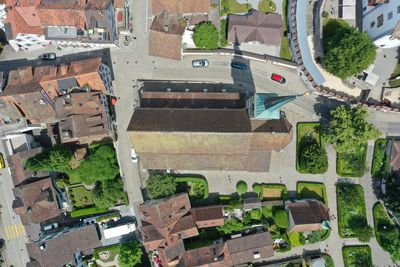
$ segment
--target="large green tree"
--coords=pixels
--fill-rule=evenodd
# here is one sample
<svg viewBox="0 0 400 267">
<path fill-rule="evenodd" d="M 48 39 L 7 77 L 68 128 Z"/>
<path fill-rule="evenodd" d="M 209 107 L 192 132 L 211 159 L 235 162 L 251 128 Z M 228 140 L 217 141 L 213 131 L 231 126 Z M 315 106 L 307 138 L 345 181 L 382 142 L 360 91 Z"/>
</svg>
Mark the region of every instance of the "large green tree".
<svg viewBox="0 0 400 267">
<path fill-rule="evenodd" d="M 369 140 L 378 138 L 382 133 L 372 124 L 367 121 L 368 113 L 366 107 L 358 106 L 352 109 L 348 108 L 342 105 L 331 111 L 331 115 L 332 117 L 325 132 L 325 137 L 328 142 L 334 144 L 338 153 L 354 153 Z"/>
<path fill-rule="evenodd" d="M 344 21 L 336 19 L 330 19 L 323 28 L 323 42 L 325 55 L 323 59 L 323 63 L 327 71 L 343 79 L 358 73 L 366 69 L 369 65 L 373 63 L 376 57 L 376 50 L 377 48 L 366 32 L 359 32 L 356 28 L 349 25 Z"/>
<path fill-rule="evenodd" d="M 196 46 L 197 47 L 203 49 L 213 49 L 218 48 L 219 36 L 219 34 L 217 28 L 210 22 L 205 22 L 196 26 L 194 30 L 193 36 L 193 40 Z"/>
<path fill-rule="evenodd" d="M 67 146 L 61 145 L 57 145 L 47 149 L 35 156 L 31 158 L 27 159 L 26 164 L 25 164 L 28 170 L 39 171 L 39 170 L 43 171 L 47 171 L 67 173 L 71 171 L 70 161 L 71 161 L 73 155 L 71 150 Z"/>
<path fill-rule="evenodd" d="M 307 145 L 301 150 L 300 155 L 300 159 L 299 161 L 301 169 L 309 173 L 317 174 L 318 173 L 323 173 L 327 171 L 328 165 L 328 161 L 327 154 L 324 148 L 319 145 L 320 144 L 314 143 L 313 144 Z"/>
<path fill-rule="evenodd" d="M 117 204 L 123 203 L 127 203 L 127 196 L 123 186 L 123 182 L 121 178 L 117 178 L 110 180 L 106 180 L 99 183 L 93 191 L 93 195 L 95 203 L 98 208 L 107 208 L 115 206 Z"/>
<path fill-rule="evenodd" d="M 353 216 L 349 221 L 349 226 L 351 230 L 358 239 L 362 242 L 369 242 L 371 237 L 373 236 L 373 231 L 372 227 L 368 225 L 367 221 L 364 217 L 360 216 Z"/>
<path fill-rule="evenodd" d="M 124 267 L 132 267 L 141 266 L 141 258 L 143 254 L 142 247 L 140 243 L 136 241 L 130 241 L 132 242 L 127 242 L 119 244 L 119 250 L 120 250 L 118 258 L 119 266 Z"/>
<path fill-rule="evenodd" d="M 244 226 L 243 222 L 235 218 L 233 218 L 226 220 L 224 223 L 224 225 L 218 227 L 217 229 L 225 234 L 230 234 L 234 232 L 237 232 L 243 229 L 244 227 Z"/>
<path fill-rule="evenodd" d="M 400 218 L 400 184 L 399 179 L 395 179 L 397 178 L 393 176 L 388 176 L 386 180 L 386 193 L 384 197 L 385 206 L 395 214 L 396 216 Z"/>
<path fill-rule="evenodd" d="M 147 180 L 147 184 L 146 189 L 148 197 L 152 199 L 156 199 L 170 196 L 175 194 L 177 189 L 177 186 L 175 181 L 175 177 L 165 174 L 153 174 L 155 175 L 150 175 L 149 179 Z"/>
<path fill-rule="evenodd" d="M 116 155 L 115 150 L 112 145 L 107 144 L 105 145 L 101 145 L 95 148 L 91 149 L 88 158 L 81 163 L 78 168 L 72 171 L 72 175 L 77 175 L 84 183 L 89 184 L 93 183 L 96 181 L 103 181 L 109 179 L 114 179 L 119 173 L 119 167 Z"/>
</svg>

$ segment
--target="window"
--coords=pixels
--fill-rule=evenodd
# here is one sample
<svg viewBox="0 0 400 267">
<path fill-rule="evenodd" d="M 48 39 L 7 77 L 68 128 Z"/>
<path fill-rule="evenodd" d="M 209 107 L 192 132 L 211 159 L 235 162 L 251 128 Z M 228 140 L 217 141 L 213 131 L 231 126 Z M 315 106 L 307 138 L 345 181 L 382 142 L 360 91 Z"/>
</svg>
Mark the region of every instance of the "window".
<svg viewBox="0 0 400 267">
<path fill-rule="evenodd" d="M 397 14 L 399 14 L 400 12 L 400 5 L 398 6 L 397 7 Z"/>
<path fill-rule="evenodd" d="M 384 17 L 382 13 L 381 15 L 377 17 L 377 22 L 378 22 L 377 26 L 378 28 L 382 26 L 384 21 Z"/>
<path fill-rule="evenodd" d="M 391 10 L 388 14 L 388 20 L 391 20 L 393 17 L 393 13 Z"/>
<path fill-rule="evenodd" d="M 375 25 L 375 21 L 372 21 L 370 24 L 370 28 L 373 28 Z"/>
</svg>

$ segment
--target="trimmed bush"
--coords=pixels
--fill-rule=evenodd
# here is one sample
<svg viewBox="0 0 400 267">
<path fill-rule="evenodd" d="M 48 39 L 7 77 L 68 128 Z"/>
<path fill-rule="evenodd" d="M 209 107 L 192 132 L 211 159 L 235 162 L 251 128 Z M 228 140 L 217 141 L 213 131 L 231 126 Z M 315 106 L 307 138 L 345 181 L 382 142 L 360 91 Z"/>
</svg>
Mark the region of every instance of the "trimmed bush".
<svg viewBox="0 0 400 267">
<path fill-rule="evenodd" d="M 256 183 L 254 184 L 253 184 L 252 188 L 255 193 L 260 194 L 261 194 L 262 190 L 262 185 Z"/>
<path fill-rule="evenodd" d="M 273 218 L 278 227 L 286 229 L 287 227 L 288 229 L 289 224 L 287 211 L 282 208 L 278 208 L 274 210 L 273 211 Z"/>
<path fill-rule="evenodd" d="M 108 209 L 100 209 L 96 207 L 88 207 L 90 208 L 85 208 L 72 211 L 70 215 L 74 218 L 84 216 L 92 215 L 105 212 Z"/>
<path fill-rule="evenodd" d="M 247 183 L 243 181 L 239 181 L 236 185 L 236 190 L 239 194 L 243 194 L 243 193 L 247 192 L 248 188 Z"/>
</svg>

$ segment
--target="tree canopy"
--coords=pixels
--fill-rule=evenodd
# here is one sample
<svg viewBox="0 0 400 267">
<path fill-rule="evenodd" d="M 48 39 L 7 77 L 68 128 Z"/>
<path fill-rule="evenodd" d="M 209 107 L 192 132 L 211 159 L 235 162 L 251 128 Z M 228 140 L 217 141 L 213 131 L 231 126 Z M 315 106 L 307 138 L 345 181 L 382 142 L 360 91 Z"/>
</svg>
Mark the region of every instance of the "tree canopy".
<svg viewBox="0 0 400 267">
<path fill-rule="evenodd" d="M 328 165 L 328 158 L 325 149 L 318 144 L 317 143 L 313 143 L 313 144 L 308 145 L 303 148 L 300 153 L 300 158 L 299 163 L 302 169 L 307 172 L 316 174 L 317 173 L 323 173 L 327 171 Z"/>
<path fill-rule="evenodd" d="M 400 217 L 400 193 L 399 195 L 400 189 L 400 183 L 397 178 L 393 176 L 389 176 L 386 180 L 386 193 L 384 197 L 385 206 L 393 212 L 396 216 L 396 217 Z"/>
<path fill-rule="evenodd" d="M 329 19 L 323 30 L 323 42 L 325 55 L 323 59 L 323 63 L 327 71 L 343 79 L 345 78 L 361 72 L 374 62 L 376 55 L 376 50 L 377 48 L 367 33 L 358 31 L 355 27 L 350 26 L 347 22 L 337 19 Z"/>
<path fill-rule="evenodd" d="M 116 155 L 115 150 L 112 145 L 106 144 L 108 145 L 101 145 L 93 149 L 91 149 L 88 158 L 81 163 L 78 168 L 72 171 L 72 175 L 76 175 L 80 177 L 83 182 L 87 184 L 91 184 L 97 181 L 102 181 L 110 179 L 114 179 L 119 173 L 119 167 Z"/>
<path fill-rule="evenodd" d="M 119 244 L 119 254 L 118 258 L 119 264 L 122 267 L 131 267 L 140 266 L 143 253 L 141 245 L 138 241 L 130 241 L 132 242 L 127 242 Z"/>
<path fill-rule="evenodd" d="M 193 40 L 196 46 L 197 47 L 203 49 L 214 49 L 218 48 L 219 36 L 219 34 L 217 28 L 210 22 L 205 22 L 196 26 L 194 30 L 193 36 Z"/>
<path fill-rule="evenodd" d="M 243 193 L 247 192 L 248 188 L 248 187 L 245 181 L 239 181 L 236 185 L 236 190 L 239 194 L 243 194 Z"/>
<path fill-rule="evenodd" d="M 224 225 L 218 227 L 218 230 L 224 233 L 225 234 L 230 234 L 234 232 L 237 232 L 243 229 L 244 225 L 243 222 L 235 218 L 233 218 L 226 220 L 224 223 Z"/>
<path fill-rule="evenodd" d="M 338 153 L 353 153 L 356 151 L 369 140 L 378 138 L 382 133 L 372 124 L 367 121 L 368 112 L 365 107 L 359 106 L 351 109 L 342 105 L 331 111 L 331 119 L 325 133 L 325 137 L 328 142 L 334 144 Z"/>
<path fill-rule="evenodd" d="M 46 171 L 68 173 L 71 171 L 70 161 L 71 161 L 73 155 L 71 150 L 67 146 L 63 145 L 57 145 L 50 148 L 44 150 L 44 151 L 33 157 L 28 159 L 25 164 L 28 170 L 39 171 Z"/>
<path fill-rule="evenodd" d="M 350 229 L 361 242 L 369 242 L 371 237 L 373 236 L 373 230 L 371 226 L 369 226 L 367 221 L 364 217 L 360 216 L 354 216 L 350 219 L 349 223 Z"/>
<path fill-rule="evenodd" d="M 152 199 L 156 199 L 170 196 L 175 194 L 177 189 L 177 186 L 175 181 L 175 177 L 165 174 L 153 174 L 155 175 L 150 175 L 149 179 L 147 180 L 147 184 L 146 188 L 148 197 Z"/>
<path fill-rule="evenodd" d="M 93 195 L 95 203 L 98 208 L 107 208 L 112 207 L 120 203 L 127 203 L 127 196 L 123 186 L 123 182 L 121 178 L 116 178 L 111 180 L 106 180 L 99 183 L 93 191 Z"/>
</svg>

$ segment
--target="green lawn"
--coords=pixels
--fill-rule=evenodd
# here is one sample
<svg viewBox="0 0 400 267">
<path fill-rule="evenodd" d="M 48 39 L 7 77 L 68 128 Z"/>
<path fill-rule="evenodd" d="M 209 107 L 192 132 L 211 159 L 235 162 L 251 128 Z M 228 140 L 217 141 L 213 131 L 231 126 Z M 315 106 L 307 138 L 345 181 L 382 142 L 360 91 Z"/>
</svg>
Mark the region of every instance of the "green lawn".
<svg viewBox="0 0 400 267">
<path fill-rule="evenodd" d="M 268 12 L 272 13 L 276 11 L 276 7 L 275 3 L 271 0 L 260 0 L 258 6 L 258 10 L 262 12 Z"/>
<path fill-rule="evenodd" d="M 250 4 L 240 4 L 235 0 L 222 0 L 221 5 L 222 6 L 221 11 L 221 15 L 224 16 L 229 14 L 240 13 L 245 13 L 252 8 Z"/>
<path fill-rule="evenodd" d="M 356 153 L 337 153 L 337 169 L 336 171 L 339 176 L 348 177 L 361 177 L 364 175 L 365 169 L 365 165 L 367 150 L 367 144 L 365 144 L 365 145 L 359 148 Z"/>
<path fill-rule="evenodd" d="M 395 78 L 400 75 L 400 63 L 398 63 L 395 68 L 391 76 L 393 78 Z"/>
<path fill-rule="evenodd" d="M 325 185 L 321 183 L 305 182 L 298 182 L 297 185 L 296 194 L 298 199 L 310 199 L 308 198 L 320 200 L 326 204 L 327 204 L 327 199 Z"/>
<path fill-rule="evenodd" d="M 296 170 L 300 173 L 309 173 L 304 170 L 302 170 L 299 161 L 301 149 L 301 146 L 306 142 L 310 142 L 307 140 L 315 140 L 318 144 L 323 146 L 324 144 L 321 137 L 319 130 L 320 124 L 319 122 L 301 122 L 297 124 L 296 149 Z"/>
<path fill-rule="evenodd" d="M 303 233 L 295 232 L 289 234 L 289 239 L 293 247 L 297 247 L 302 246 L 306 243 L 304 243 L 304 238 Z"/>
<path fill-rule="evenodd" d="M 389 83 L 390 87 L 400 87 L 400 79 L 391 79 L 393 80 L 389 80 Z"/>
<path fill-rule="evenodd" d="M 362 218 L 366 219 L 366 215 L 364 195 L 362 186 L 357 184 L 343 183 L 339 183 L 336 188 L 337 196 L 338 221 L 339 225 L 339 235 L 344 238 L 356 237 L 351 228 L 351 223 L 357 218 Z"/>
<path fill-rule="evenodd" d="M 79 177 L 81 176 L 76 175 L 76 171 L 75 173 L 73 169 L 68 175 L 69 177 L 69 181 L 71 185 L 77 184 L 81 184 L 82 182 L 81 178 Z"/>
<path fill-rule="evenodd" d="M 102 252 L 108 251 L 109 253 L 109 257 L 105 260 L 101 259 L 104 262 L 109 262 L 113 261 L 120 251 L 119 246 L 119 244 L 114 244 L 116 245 L 107 246 L 105 247 L 95 248 L 93 252 L 93 256 L 96 260 L 99 259 L 100 259 L 100 254 Z"/>
<path fill-rule="evenodd" d="M 70 213 L 71 217 L 75 218 L 78 217 L 84 216 L 93 215 L 106 212 L 107 210 L 108 209 L 103 209 L 95 207 L 87 207 L 89 208 L 84 208 L 75 210 Z"/>
<path fill-rule="evenodd" d="M 375 142 L 371 172 L 371 176 L 380 178 L 379 177 L 382 172 L 389 172 L 390 170 L 390 163 L 389 158 L 386 154 L 386 150 L 388 145 L 388 140 L 384 139 L 379 139 Z"/>
<path fill-rule="evenodd" d="M 261 198 L 264 200 L 283 200 L 287 199 L 287 189 L 286 185 L 282 184 L 261 184 L 262 188 L 262 190 L 260 198 Z"/>
<path fill-rule="evenodd" d="M 322 254 L 322 257 L 325 259 L 326 263 L 326 267 L 333 267 L 335 266 L 333 260 L 331 256 L 327 254 Z"/>
<path fill-rule="evenodd" d="M 286 20 L 287 14 L 287 0 L 283 0 L 282 2 L 283 18 L 283 34 L 281 42 L 280 57 L 284 59 L 291 60 L 292 60 L 291 52 L 290 51 L 289 42 L 287 36 L 287 31 L 288 33 L 287 26 L 287 18 Z"/>
<path fill-rule="evenodd" d="M 222 237 L 221 235 L 216 228 L 217 227 L 210 227 L 212 228 L 208 228 L 200 230 L 199 235 L 194 237 L 190 238 L 184 240 L 185 248 L 187 250 L 194 249 L 210 245 L 212 245 L 214 241 L 215 241 Z"/>
<path fill-rule="evenodd" d="M 371 267 L 373 266 L 372 261 L 371 250 L 369 246 L 365 245 L 366 246 L 346 246 L 342 248 L 343 258 L 345 267 Z"/>
<path fill-rule="evenodd" d="M 74 201 L 72 200 L 76 201 L 76 203 L 72 205 L 77 207 L 75 208 L 82 208 L 94 205 L 93 196 L 91 191 L 87 190 L 82 186 L 78 186 L 74 187 L 69 187 L 69 191 L 72 190 L 72 193 L 69 193 L 70 202 Z"/>
</svg>

